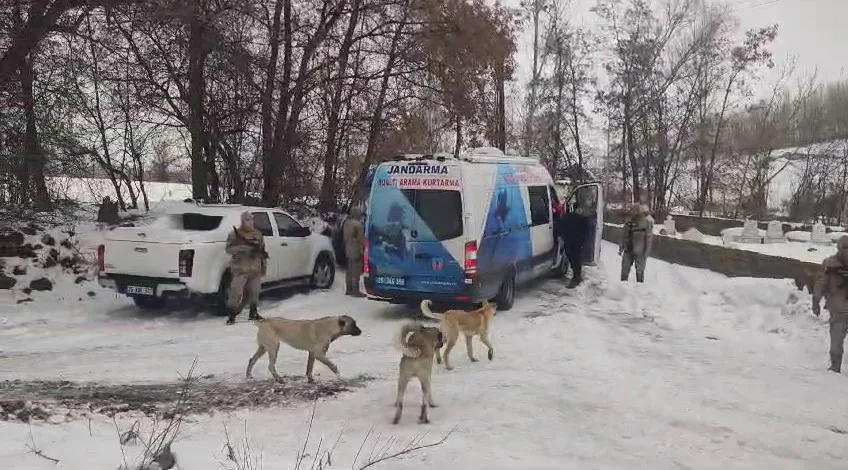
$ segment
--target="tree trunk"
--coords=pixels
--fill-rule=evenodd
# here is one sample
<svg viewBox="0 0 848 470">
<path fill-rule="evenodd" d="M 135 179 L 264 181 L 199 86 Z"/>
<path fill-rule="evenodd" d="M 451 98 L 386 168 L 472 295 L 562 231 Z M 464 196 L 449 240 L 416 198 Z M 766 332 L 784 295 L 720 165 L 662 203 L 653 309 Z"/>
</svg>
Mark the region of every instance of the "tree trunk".
<svg viewBox="0 0 848 470">
<path fill-rule="evenodd" d="M 51 203 L 47 189 L 44 171 L 46 160 L 43 150 L 40 144 L 35 107 L 35 102 L 33 88 L 33 72 L 32 59 L 24 59 L 19 66 L 21 91 L 26 123 L 25 128 L 24 151 L 25 155 L 24 159 L 25 175 L 26 179 L 21 181 L 21 185 L 25 188 L 35 208 L 40 211 L 46 211 L 51 209 Z"/>
<path fill-rule="evenodd" d="M 459 158 L 460 153 L 462 146 L 463 135 L 462 132 L 463 129 L 462 124 L 462 119 L 458 114 L 455 119 L 455 140 L 454 157 Z"/>
<path fill-rule="evenodd" d="M 630 96 L 625 94 L 624 107 L 624 115 L 623 123 L 626 140 L 626 145 L 627 153 L 631 167 L 632 187 L 632 198 L 634 202 L 641 202 L 641 189 L 639 173 L 639 163 L 636 154 L 636 150 L 633 125 L 633 117 L 631 114 L 631 107 Z"/>
<path fill-rule="evenodd" d="M 402 5 L 403 15 L 392 38 L 386 64 L 384 68 L 378 97 L 370 120 L 368 142 L 365 156 L 354 190 L 355 196 L 350 203 L 364 201 L 365 195 L 362 187 L 366 179 L 368 172 L 376 153 L 381 127 L 387 94 L 391 77 L 398 59 L 398 50 L 403 32 L 410 14 L 409 0 L 406 0 Z"/>
<path fill-rule="evenodd" d="M 261 121 L 262 147 L 263 163 L 272 153 L 273 145 L 274 123 L 274 114 L 273 101 L 275 90 L 278 59 L 279 55 L 281 20 L 283 9 L 283 5 L 291 0 L 277 0 L 275 7 L 270 30 L 270 55 L 266 70 L 265 83 L 261 100 Z"/>
<path fill-rule="evenodd" d="M 204 69 L 207 52 L 204 42 L 205 25 L 201 23 L 201 9 L 200 0 L 196 0 L 194 4 L 194 15 L 189 22 L 189 84 L 188 95 L 189 117 L 189 131 L 191 138 L 191 164 L 192 196 L 196 199 L 204 199 L 208 197 L 207 168 L 204 151 L 207 147 L 207 137 L 205 133 L 204 116 L 205 84 Z"/>
<path fill-rule="evenodd" d="M 271 101 L 273 97 L 273 85 L 275 70 L 267 71 L 272 76 L 266 77 L 266 98 L 268 102 L 265 109 L 268 113 L 267 118 L 267 126 L 263 131 L 262 174 L 263 181 L 262 200 L 267 206 L 273 206 L 279 203 L 283 180 L 283 155 L 278 155 L 279 143 L 282 139 L 283 124 L 288 113 L 291 100 L 292 42 L 292 7 L 291 0 L 280 0 L 282 4 L 283 24 L 283 75 L 280 87 L 280 97 L 276 113 L 271 110 Z M 274 10 L 275 19 L 277 19 L 276 26 L 272 24 L 271 35 L 279 34 L 278 3 Z M 279 54 L 279 49 L 271 48 L 272 55 L 271 60 L 276 67 L 277 58 L 273 55 Z M 267 85 L 270 80 L 271 84 Z"/>
<path fill-rule="evenodd" d="M 736 76 L 734 73 L 728 81 L 725 91 L 722 104 L 718 118 L 716 132 L 714 137 L 709 160 L 705 173 L 705 177 L 702 186 L 698 201 L 699 207 L 699 216 L 703 217 L 704 212 L 707 201 L 707 196 L 712 184 L 717 153 L 721 133 L 724 123 L 724 117 L 727 109 L 730 93 Z"/>
<path fill-rule="evenodd" d="M 497 123 L 498 127 L 497 132 L 497 146 L 502 152 L 506 153 L 507 138 L 506 131 L 505 100 L 505 69 L 503 62 L 499 62 L 495 77 L 497 115 Z"/>
<path fill-rule="evenodd" d="M 319 201 L 319 210 L 328 211 L 335 209 L 336 200 L 335 170 L 337 158 L 337 142 L 346 82 L 343 78 L 347 71 L 350 54 L 354 36 L 359 21 L 361 0 L 353 0 L 351 13 L 347 29 L 338 54 L 338 74 L 337 81 L 334 85 L 333 95 L 331 99 L 331 107 L 328 119 L 327 139 L 323 163 L 323 174 L 321 190 Z"/>
<path fill-rule="evenodd" d="M 525 136 L 524 154 L 529 157 L 533 147 L 534 131 L 534 124 L 537 96 L 537 89 L 540 71 L 539 70 L 539 43 L 540 21 L 540 15 L 542 11 L 542 0 L 533 0 L 533 55 L 528 102 L 528 113 L 526 125 Z"/>
</svg>

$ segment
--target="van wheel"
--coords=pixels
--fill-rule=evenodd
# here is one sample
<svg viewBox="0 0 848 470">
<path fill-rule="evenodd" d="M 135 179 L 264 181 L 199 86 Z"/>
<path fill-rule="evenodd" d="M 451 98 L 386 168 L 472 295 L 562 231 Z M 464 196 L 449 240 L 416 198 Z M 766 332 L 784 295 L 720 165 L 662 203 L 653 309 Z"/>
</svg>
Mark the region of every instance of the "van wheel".
<svg viewBox="0 0 848 470">
<path fill-rule="evenodd" d="M 229 272 L 225 272 L 221 279 L 218 292 L 215 295 L 213 310 L 213 314 L 217 316 L 228 316 L 227 303 L 229 297 L 232 277 Z"/>
<path fill-rule="evenodd" d="M 161 297 L 143 296 L 136 296 L 132 297 L 135 304 L 138 308 L 146 310 L 159 310 L 165 307 L 166 303 L 166 299 Z"/>
<path fill-rule="evenodd" d="M 500 290 L 494 300 L 497 305 L 497 309 L 500 311 L 508 311 L 513 307 L 515 296 L 516 284 L 514 271 L 510 270 L 502 282 Z"/>
<path fill-rule="evenodd" d="M 332 258 L 326 253 L 321 253 L 316 260 L 311 280 L 312 287 L 318 289 L 328 289 L 333 285 L 335 276 L 335 267 Z"/>
</svg>

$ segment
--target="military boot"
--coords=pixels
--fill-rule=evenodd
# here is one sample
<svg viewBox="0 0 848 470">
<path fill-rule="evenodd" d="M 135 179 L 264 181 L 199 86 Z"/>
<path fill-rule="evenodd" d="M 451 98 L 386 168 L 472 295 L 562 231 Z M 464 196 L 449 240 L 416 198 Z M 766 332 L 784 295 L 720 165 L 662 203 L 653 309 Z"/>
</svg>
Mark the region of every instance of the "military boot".
<svg viewBox="0 0 848 470">
<path fill-rule="evenodd" d="M 235 322 L 236 317 L 240 312 L 240 308 L 233 309 L 228 307 L 227 309 L 228 317 L 226 323 L 226 325 L 233 325 Z"/>
<path fill-rule="evenodd" d="M 842 354 L 838 354 L 830 353 L 831 365 L 829 370 L 837 373 L 841 373 Z"/>
<path fill-rule="evenodd" d="M 249 320 L 255 321 L 259 320 L 263 320 L 264 318 L 258 314 L 258 308 L 256 304 L 252 304 L 251 306 L 250 304 L 249 316 Z"/>
</svg>

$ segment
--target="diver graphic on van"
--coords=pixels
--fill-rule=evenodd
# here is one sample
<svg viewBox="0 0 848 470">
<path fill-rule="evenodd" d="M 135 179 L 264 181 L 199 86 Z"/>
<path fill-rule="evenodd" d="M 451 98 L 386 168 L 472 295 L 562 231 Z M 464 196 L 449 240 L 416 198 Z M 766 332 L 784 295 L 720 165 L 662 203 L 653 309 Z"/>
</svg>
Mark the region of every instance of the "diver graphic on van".
<svg viewBox="0 0 848 470">
<path fill-rule="evenodd" d="M 383 250 L 389 256 L 393 256 L 402 260 L 408 256 L 409 250 L 409 242 L 408 244 L 410 229 L 405 220 L 406 216 L 406 210 L 398 203 L 392 203 L 389 209 L 385 224 L 381 226 L 371 225 L 369 232 L 369 239 L 373 238 L 373 246 Z"/>
</svg>

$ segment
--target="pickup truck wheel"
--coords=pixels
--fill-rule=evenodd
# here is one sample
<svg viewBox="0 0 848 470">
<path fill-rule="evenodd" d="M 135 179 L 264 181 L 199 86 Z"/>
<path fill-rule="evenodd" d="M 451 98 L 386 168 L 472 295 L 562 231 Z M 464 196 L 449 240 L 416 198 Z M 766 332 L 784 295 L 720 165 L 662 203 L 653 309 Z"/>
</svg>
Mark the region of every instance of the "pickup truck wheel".
<svg viewBox="0 0 848 470">
<path fill-rule="evenodd" d="M 147 310 L 158 310 L 164 308 L 166 303 L 165 299 L 160 297 L 144 296 L 134 296 L 133 300 L 136 306 L 142 309 Z"/>
<path fill-rule="evenodd" d="M 500 311 L 508 311 L 513 307 L 515 296 L 516 287 L 515 274 L 514 270 L 510 270 L 503 279 L 500 290 L 494 300 L 497 305 L 497 309 Z"/>
<path fill-rule="evenodd" d="M 231 282 L 231 276 L 228 272 L 223 275 L 220 283 L 218 292 L 215 295 L 215 304 L 212 312 L 217 316 L 228 316 L 227 303 L 229 297 Z"/>
<path fill-rule="evenodd" d="M 312 287 L 318 289 L 328 289 L 333 285 L 335 276 L 335 267 L 331 256 L 326 253 L 321 253 L 317 258 L 313 272 L 311 282 Z"/>
</svg>

